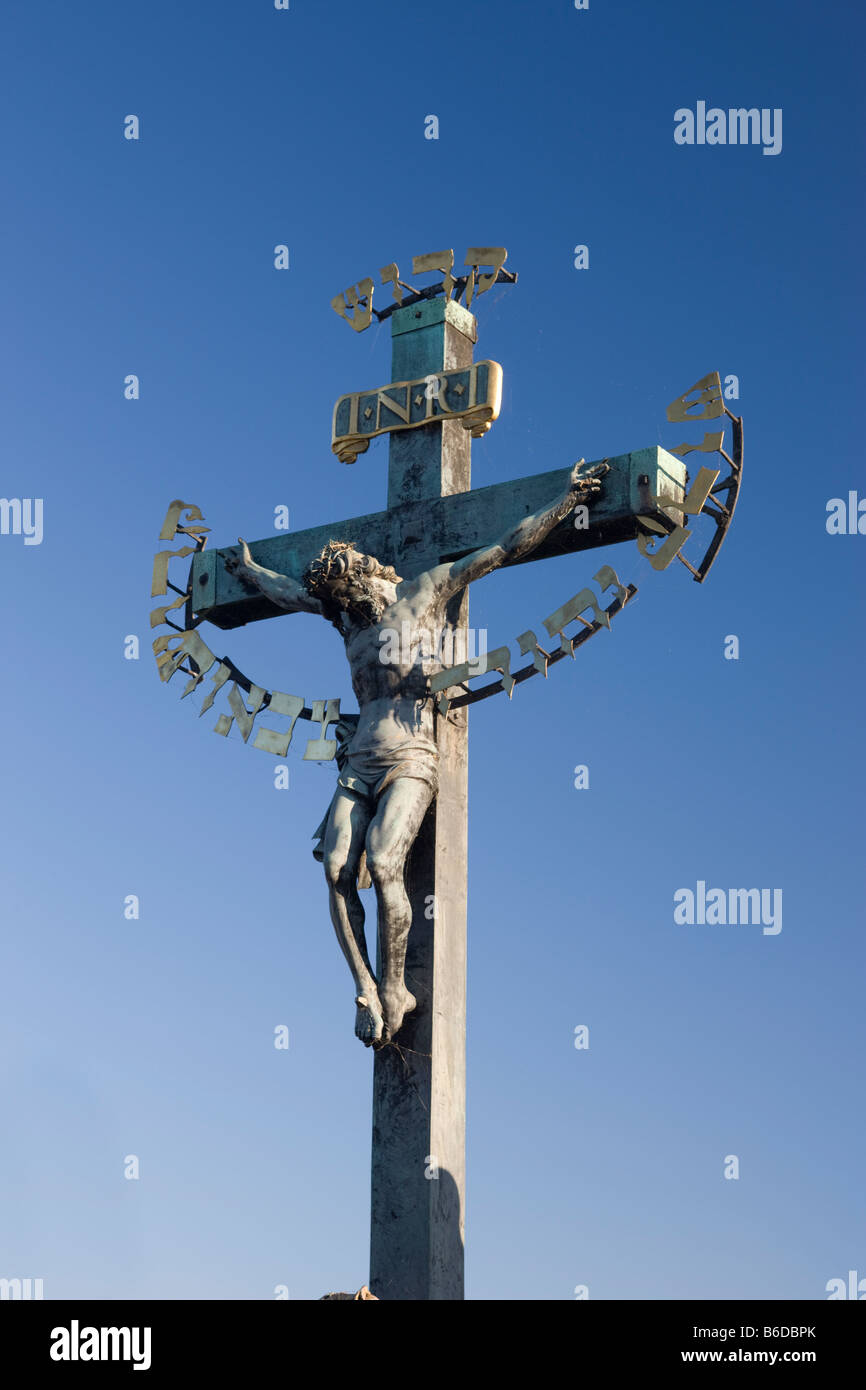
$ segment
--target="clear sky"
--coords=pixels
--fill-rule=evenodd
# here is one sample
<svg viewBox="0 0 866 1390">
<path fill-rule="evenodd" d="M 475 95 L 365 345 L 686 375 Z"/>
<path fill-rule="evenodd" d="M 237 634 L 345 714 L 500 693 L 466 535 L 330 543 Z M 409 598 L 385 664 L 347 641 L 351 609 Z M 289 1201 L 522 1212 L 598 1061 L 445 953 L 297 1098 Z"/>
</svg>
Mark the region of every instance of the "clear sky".
<svg viewBox="0 0 866 1390">
<path fill-rule="evenodd" d="M 707 371 L 737 376 L 747 461 L 738 516 L 708 583 L 699 587 L 679 564 L 657 574 L 632 544 L 494 575 L 473 588 L 472 620 L 496 647 L 538 623 L 607 561 L 641 590 L 635 604 L 570 663 L 471 712 L 467 1268 L 470 1299 L 650 1298 L 824 1298 L 826 1281 L 866 1267 L 863 1215 L 862 535 L 828 535 L 827 501 L 865 488 L 857 391 L 862 389 L 862 12 L 851 3 L 596 0 L 408 5 L 314 0 L 71 5 L 52 0 L 7 11 L 3 46 L 3 494 L 44 500 L 43 543 L 2 534 L 4 850 L 0 1040 L 0 1277 L 43 1277 L 45 1297 L 271 1298 L 278 1284 L 302 1300 L 367 1278 L 371 1057 L 352 1036 L 352 984 L 336 945 L 310 837 L 330 798 L 334 770 L 289 753 L 290 789 L 274 789 L 274 759 L 229 737 L 158 681 L 149 648 L 151 558 L 168 501 L 179 496 L 203 508 L 214 546 L 272 534 L 279 504 L 298 529 L 385 505 L 386 441 L 346 468 L 330 452 L 330 412 L 338 395 L 389 381 L 388 325 L 355 336 L 328 306 L 343 287 L 427 250 L 504 243 L 520 281 L 478 300 L 479 351 L 505 368 L 502 417 L 472 449 L 475 486 L 653 445 L 700 438 L 704 426 L 669 426 L 664 407 Z M 354 706 L 338 636 L 314 618 L 296 616 L 203 637 L 265 685 Z M 782 109 L 783 149 L 674 143 L 674 112 L 698 105 Z M 674 893 L 706 885 L 783 890 L 783 930 L 675 923 Z M 125 636 L 140 637 L 141 660 L 124 660 Z M 123 399 L 127 374 L 140 376 L 140 400 Z M 274 269 L 274 246 L 285 243 L 291 269 Z M 140 117 L 140 139 L 123 138 L 128 114 Z M 575 765 L 589 767 L 589 789 L 574 789 Z M 589 268 L 574 269 L 574 246 L 589 247 Z"/>
</svg>

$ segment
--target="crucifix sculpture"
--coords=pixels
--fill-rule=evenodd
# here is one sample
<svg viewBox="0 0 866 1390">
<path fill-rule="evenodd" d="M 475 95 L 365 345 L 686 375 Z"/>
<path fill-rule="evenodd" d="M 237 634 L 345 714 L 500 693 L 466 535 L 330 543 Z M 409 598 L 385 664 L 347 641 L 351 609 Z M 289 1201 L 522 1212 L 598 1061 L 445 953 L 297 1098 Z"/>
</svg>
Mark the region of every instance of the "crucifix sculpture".
<svg viewBox="0 0 866 1390">
<path fill-rule="evenodd" d="M 368 1046 L 378 1047 L 395 1040 L 418 1001 L 405 984 L 405 964 L 413 911 L 405 886 L 405 868 L 426 812 L 437 793 L 440 760 L 430 679 L 441 671 L 440 653 L 453 599 L 459 601 L 470 584 L 503 565 L 530 556 L 557 523 L 598 494 L 607 462 L 587 469 L 582 461 L 574 467 L 566 488 L 543 509 L 515 523 L 505 535 L 455 561 L 437 564 L 406 580 L 347 540 L 330 541 L 306 569 L 301 582 L 255 563 L 244 540 L 240 556 L 229 556 L 226 567 L 284 611 L 314 613 L 330 621 L 343 639 L 360 713 L 344 746 L 338 784 L 323 827 L 321 855 L 329 888 L 332 921 L 355 983 L 356 1035 Z M 376 892 L 381 973 L 378 979 L 368 957 L 364 910 L 357 887 L 363 861 Z M 469 649 L 468 635 L 456 633 L 457 645 Z"/>
<path fill-rule="evenodd" d="M 297 610 L 322 615 L 344 640 L 359 714 L 341 715 L 339 703 L 268 692 L 246 679 L 226 657 L 219 662 L 203 711 L 229 679 L 231 716 L 221 715 L 216 730 L 226 734 L 234 721 L 248 740 L 257 714 L 271 711 L 292 719 L 287 736 L 259 726 L 254 746 L 284 753 L 298 717 L 321 721 L 321 738 L 310 740 L 305 757 L 338 759 L 339 779 L 315 851 L 325 864 L 333 925 L 354 979 L 355 1034 L 374 1051 L 374 1072 L 370 1288 L 379 1298 L 424 1300 L 463 1298 L 468 704 L 540 673 L 606 625 L 634 594 L 604 565 L 594 580 L 617 595 L 608 608 L 586 587 L 544 621 L 549 636 L 561 638 L 558 652 L 545 651 L 531 630 L 516 639 L 532 663 L 512 675 L 507 647 L 449 666 L 440 653 L 468 647 L 468 585 L 500 567 L 636 538 L 655 569 L 678 559 L 703 580 L 734 513 L 742 459 L 742 424 L 722 403 L 718 374 L 702 379 L 667 410 L 672 421 L 729 416 L 734 423 L 734 459 L 723 452 L 721 433 L 676 451 L 720 452 L 732 467 L 729 478 L 702 467 L 689 490 L 682 461 L 659 447 L 470 490 L 470 445 L 498 416 L 502 373 L 496 362 L 472 362 L 478 325 L 467 305 L 497 283 L 515 283 L 502 248 L 470 248 L 465 276 L 454 277 L 451 251 L 414 258 L 413 274 L 437 269 L 444 279 L 420 292 L 402 281 L 394 263 L 380 272 L 395 301 L 375 317 L 391 321 L 392 384 L 339 398 L 334 412 L 332 448 L 342 462 L 352 463 L 378 434 L 390 435 L 387 510 L 220 551 L 205 552 L 199 509 L 173 502 L 161 537 L 185 534 L 195 546 L 158 556 L 153 593 L 166 593 L 166 555 L 195 552 L 188 588 L 152 617 L 181 633 L 154 642 L 163 680 L 185 669 L 191 692 L 217 660 L 194 631 L 204 619 L 223 629 Z M 373 281 L 369 279 L 331 301 L 336 312 L 360 332 L 373 321 Z M 681 555 L 688 515 L 710 514 L 717 534 L 697 569 Z M 370 957 L 358 887 L 369 879 L 377 892 L 378 949 L 375 967 Z M 495 684 L 471 691 L 468 680 L 490 671 L 500 675 Z M 183 630 L 166 615 L 185 603 Z M 563 632 L 572 621 L 580 626 L 576 637 Z"/>
</svg>

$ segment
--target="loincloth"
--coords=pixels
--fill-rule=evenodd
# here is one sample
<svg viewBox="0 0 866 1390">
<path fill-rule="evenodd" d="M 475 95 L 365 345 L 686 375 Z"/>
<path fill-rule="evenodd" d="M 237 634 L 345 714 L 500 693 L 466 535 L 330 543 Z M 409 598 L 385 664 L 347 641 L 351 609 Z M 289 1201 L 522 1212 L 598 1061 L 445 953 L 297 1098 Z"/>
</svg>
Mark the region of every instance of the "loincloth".
<svg viewBox="0 0 866 1390">
<path fill-rule="evenodd" d="M 373 809 L 382 795 L 397 779 L 405 777 L 425 782 L 434 797 L 438 790 L 438 756 L 435 744 L 416 737 L 396 746 L 353 750 L 349 744 L 338 750 L 338 764 L 340 768 L 336 789 L 323 818 L 312 836 L 316 842 L 311 853 L 321 863 L 324 858 L 324 841 L 331 810 L 342 789 L 364 798 Z M 371 886 L 363 854 L 359 870 L 359 887 Z"/>
</svg>

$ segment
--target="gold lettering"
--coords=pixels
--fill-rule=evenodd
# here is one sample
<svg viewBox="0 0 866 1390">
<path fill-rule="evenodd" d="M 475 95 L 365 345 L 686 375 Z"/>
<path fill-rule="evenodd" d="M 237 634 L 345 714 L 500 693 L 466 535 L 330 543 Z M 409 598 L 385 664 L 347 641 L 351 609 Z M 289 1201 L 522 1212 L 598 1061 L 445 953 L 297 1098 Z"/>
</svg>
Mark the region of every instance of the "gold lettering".
<svg viewBox="0 0 866 1390">
<path fill-rule="evenodd" d="M 451 701 L 442 693 L 452 686 L 463 684 L 473 676 L 480 676 L 492 671 L 500 671 L 502 686 L 510 699 L 516 682 L 510 673 L 511 654 L 506 646 L 481 654 L 478 657 L 434 674 L 429 680 L 431 694 L 440 693 L 435 705 L 441 716 L 447 714 Z"/>
<path fill-rule="evenodd" d="M 672 423 L 680 423 L 703 419 L 718 418 L 725 413 L 719 372 L 714 372 L 703 377 L 667 407 L 666 413 L 668 421 Z M 698 393 L 692 401 L 686 399 L 694 393 Z M 695 412 L 694 407 L 699 405 L 703 408 Z"/>
<path fill-rule="evenodd" d="M 175 499 L 170 503 L 158 539 L 163 540 L 171 540 L 179 532 L 188 535 L 194 535 L 209 531 L 209 527 L 197 526 L 193 527 L 188 524 L 194 520 L 204 521 L 202 511 L 195 505 L 186 503 L 179 499 Z M 180 513 L 187 510 L 189 514 L 184 525 L 179 525 Z"/>
<path fill-rule="evenodd" d="M 199 683 L 204 673 L 208 671 L 217 659 L 194 630 L 190 630 L 180 633 L 164 634 L 155 639 L 152 645 L 156 657 L 161 680 L 168 682 L 185 660 L 192 659 L 199 668 L 199 673 L 183 692 L 184 696 Z M 179 644 L 173 651 L 169 650 L 172 643 Z"/>
<path fill-rule="evenodd" d="M 628 589 L 623 586 L 616 573 L 609 565 L 604 565 L 593 577 L 593 582 L 598 584 L 602 593 L 613 587 L 617 597 L 623 604 L 628 600 Z"/>
<path fill-rule="evenodd" d="M 337 741 L 326 738 L 328 726 L 340 719 L 340 699 L 325 701 L 319 700 L 312 702 L 312 722 L 321 723 L 320 738 L 308 740 L 304 754 L 304 760 L 328 761 L 336 755 Z"/>
<path fill-rule="evenodd" d="M 639 534 L 637 538 L 638 549 L 656 571 L 664 571 L 676 556 L 691 533 L 685 527 L 677 526 L 670 533 L 646 516 L 637 518 L 642 524 L 658 534 L 653 535 Z M 656 550 L 649 550 L 650 541 L 656 543 L 660 534 L 666 534 L 665 542 Z"/>
<path fill-rule="evenodd" d="M 393 298 L 399 306 L 402 305 L 403 293 L 403 286 L 399 279 L 399 271 L 396 263 L 392 262 L 380 270 L 381 283 L 385 285 L 389 283 L 393 283 Z"/>
<path fill-rule="evenodd" d="M 443 274 L 443 286 L 445 298 L 449 298 L 456 282 L 451 274 L 454 262 L 454 253 L 452 248 L 413 257 L 413 274 L 420 274 L 427 271 L 438 270 Z"/>
<path fill-rule="evenodd" d="M 167 591 L 167 581 L 168 563 L 171 558 L 184 558 L 195 552 L 198 547 L 186 546 L 176 551 L 162 551 L 155 554 L 154 560 L 151 597 L 165 595 Z"/>
<path fill-rule="evenodd" d="M 539 647 L 535 631 L 527 630 L 516 638 L 521 654 L 532 654 L 535 668 L 547 678 L 548 673 L 548 664 L 550 660 L 550 655 Z"/>
<path fill-rule="evenodd" d="M 716 452 L 723 449 L 725 432 L 721 431 L 716 433 L 709 433 L 705 432 L 703 442 L 699 444 L 684 443 L 667 451 L 682 458 L 692 451 L 711 452 Z"/>
<path fill-rule="evenodd" d="M 184 594 L 180 594 L 171 604 L 153 609 L 150 615 L 150 624 L 151 628 L 157 627 L 166 621 L 166 616 L 167 612 L 177 609 L 186 603 L 188 595 Z"/>
<path fill-rule="evenodd" d="M 331 306 L 339 316 L 345 319 L 356 332 L 361 332 L 369 326 L 372 318 L 373 296 L 373 280 L 368 277 L 358 283 L 357 287 L 351 287 L 331 300 Z M 351 318 L 347 311 L 350 306 L 354 310 Z"/>
<path fill-rule="evenodd" d="M 377 391 L 377 404 L 376 429 L 381 430 L 381 412 L 383 405 L 406 424 L 410 423 L 410 384 L 401 384 L 400 388 L 406 391 L 405 407 L 399 404 L 381 390 Z"/>
<path fill-rule="evenodd" d="M 691 484 L 689 491 L 682 503 L 677 504 L 678 509 L 689 515 L 696 515 L 700 513 L 710 494 L 712 488 L 719 477 L 720 471 L 702 467 Z"/>
<path fill-rule="evenodd" d="M 274 755 L 284 756 L 287 752 L 292 739 L 295 724 L 304 707 L 304 698 L 276 691 L 272 693 L 268 708 L 268 713 L 272 712 L 289 718 L 291 722 L 287 733 L 282 733 L 260 725 L 257 730 L 253 746 Z"/>
<path fill-rule="evenodd" d="M 543 621 L 548 634 L 553 637 L 560 634 L 560 644 L 563 652 L 574 657 L 574 639 L 566 637 L 563 630 L 569 623 L 575 619 L 588 628 L 594 625 L 579 615 L 588 609 L 592 609 L 596 623 L 609 629 L 610 625 L 609 615 L 600 608 L 596 597 L 588 588 L 584 588 Z"/>
<path fill-rule="evenodd" d="M 260 708 L 266 692 L 262 687 L 252 684 L 248 696 L 252 708 L 248 711 L 237 684 L 234 683 L 227 697 L 234 717 L 220 714 L 214 731 L 223 736 L 228 736 L 232 722 L 236 722 L 241 732 L 244 742 L 247 742 L 257 713 Z"/>
<path fill-rule="evenodd" d="M 465 265 L 473 267 L 467 287 L 466 303 L 468 308 L 472 300 L 473 290 L 476 297 L 489 290 L 496 281 L 499 272 L 508 256 L 504 247 L 475 247 L 467 249 Z M 478 275 L 476 285 L 476 271 L 483 265 L 492 265 L 494 269 L 490 275 Z"/>
<path fill-rule="evenodd" d="M 212 707 L 215 698 L 218 692 L 230 677 L 231 672 L 229 666 L 221 662 L 212 677 L 212 688 L 203 701 L 199 714 L 199 718 Z"/>
</svg>

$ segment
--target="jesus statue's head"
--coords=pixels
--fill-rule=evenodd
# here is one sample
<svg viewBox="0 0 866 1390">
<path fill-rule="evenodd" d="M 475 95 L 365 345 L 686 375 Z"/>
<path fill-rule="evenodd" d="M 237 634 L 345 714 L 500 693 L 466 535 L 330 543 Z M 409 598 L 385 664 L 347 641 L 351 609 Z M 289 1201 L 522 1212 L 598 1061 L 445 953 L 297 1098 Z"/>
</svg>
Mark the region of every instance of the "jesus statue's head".
<svg viewBox="0 0 866 1390">
<path fill-rule="evenodd" d="M 334 621 L 342 611 L 364 626 L 379 622 L 386 608 L 394 601 L 396 586 L 402 581 L 392 567 L 384 565 L 376 558 L 358 551 L 352 543 L 331 540 L 309 564 L 303 575 L 303 583 L 308 593 L 320 601 L 326 616 Z"/>
</svg>

